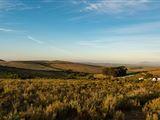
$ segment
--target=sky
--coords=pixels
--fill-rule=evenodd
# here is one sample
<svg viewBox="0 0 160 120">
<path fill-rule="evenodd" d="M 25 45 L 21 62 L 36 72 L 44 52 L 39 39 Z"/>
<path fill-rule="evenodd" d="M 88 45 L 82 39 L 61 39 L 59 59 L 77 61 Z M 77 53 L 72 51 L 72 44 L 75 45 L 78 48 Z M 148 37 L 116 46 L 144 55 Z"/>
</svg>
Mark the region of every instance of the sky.
<svg viewBox="0 0 160 120">
<path fill-rule="evenodd" d="M 147 61 L 152 62 L 160 62 L 160 0 L 0 0 L 0 59 L 9 60 L 60 60 L 86 62 L 102 62 L 135 63 Z"/>
</svg>

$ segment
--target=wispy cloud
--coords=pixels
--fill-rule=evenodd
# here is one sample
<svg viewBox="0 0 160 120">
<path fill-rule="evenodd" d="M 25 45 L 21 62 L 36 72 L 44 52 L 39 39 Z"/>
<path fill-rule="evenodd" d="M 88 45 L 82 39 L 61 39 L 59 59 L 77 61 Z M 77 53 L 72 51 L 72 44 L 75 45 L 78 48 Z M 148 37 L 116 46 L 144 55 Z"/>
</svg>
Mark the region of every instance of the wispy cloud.
<svg viewBox="0 0 160 120">
<path fill-rule="evenodd" d="M 129 14 L 133 14 L 134 12 L 146 10 L 150 9 L 154 6 L 152 5 L 157 5 L 156 3 L 151 5 L 150 2 L 154 3 L 154 1 L 150 0 L 100 0 L 94 1 L 96 0 L 91 1 L 87 0 L 83 0 L 83 1 L 76 2 L 76 1 L 73 3 L 80 4 L 83 6 L 81 10 L 81 12 L 95 12 L 100 13 L 115 14 L 124 13 Z"/>
<path fill-rule="evenodd" d="M 4 27 L 0 27 L 0 32 L 9 33 L 7 34 L 12 34 L 25 35 L 27 31 L 15 29 L 13 28 Z"/>
<path fill-rule="evenodd" d="M 40 40 L 38 40 L 29 35 L 26 37 L 30 40 L 39 44 L 43 44 L 44 42 Z"/>
<path fill-rule="evenodd" d="M 150 46 L 154 46 L 158 45 L 159 46 L 160 41 L 159 43 L 160 37 L 159 38 L 160 30 L 160 21 L 155 21 L 157 22 L 152 22 L 146 23 L 136 24 L 124 26 L 119 27 L 119 26 L 113 28 L 105 29 L 104 29 L 100 31 L 95 31 L 97 32 L 93 34 L 100 34 L 100 35 L 99 39 L 95 40 L 86 40 L 77 42 L 77 45 L 89 47 L 106 47 L 112 45 L 116 45 L 121 43 L 125 44 L 128 43 L 128 45 L 131 45 L 139 43 L 140 44 L 144 46 L 145 45 Z M 102 36 L 104 37 L 101 37 Z"/>
<path fill-rule="evenodd" d="M 0 12 L 6 11 L 17 10 L 28 10 L 40 8 L 41 7 L 37 5 L 35 6 L 30 6 L 23 3 L 22 1 L 18 0 L 0 0 Z"/>
<path fill-rule="evenodd" d="M 85 47 L 102 48 L 105 47 L 104 43 L 108 42 L 106 40 L 90 40 L 90 41 L 80 41 L 75 44 L 80 45 L 80 46 L 85 46 Z M 109 41 L 108 41 L 109 42 Z"/>
<path fill-rule="evenodd" d="M 160 21 L 155 21 L 157 22 L 142 23 L 129 25 L 117 27 L 114 27 L 109 29 L 103 30 L 105 34 L 120 35 L 128 35 L 143 34 L 148 34 L 146 35 L 150 34 L 155 33 L 155 34 L 160 33 Z"/>
<path fill-rule="evenodd" d="M 85 4 L 89 2 L 86 0 L 73 0 L 70 2 L 76 5 L 79 4 L 83 4 L 84 3 Z"/>
<path fill-rule="evenodd" d="M 27 38 L 28 39 L 38 44 L 42 44 L 46 46 L 48 46 L 48 48 L 53 49 L 57 51 L 61 52 L 65 54 L 71 55 L 71 52 L 59 47 L 53 46 L 55 45 L 50 44 L 47 42 L 42 41 L 40 40 L 36 40 L 38 39 L 31 37 L 33 36 L 28 35 Z"/>
<path fill-rule="evenodd" d="M 89 48 L 101 48 L 101 50 L 103 49 L 107 49 L 107 47 L 109 51 L 114 50 L 118 48 L 119 50 L 120 51 L 124 49 L 136 51 L 137 50 L 135 49 L 140 50 L 142 49 L 147 50 L 143 48 L 146 48 L 150 50 L 150 51 L 155 50 L 157 50 L 159 48 L 160 40 L 159 42 L 160 38 L 159 36 L 153 36 L 155 37 L 151 36 L 124 36 L 118 37 L 114 36 L 116 37 L 108 37 L 95 40 L 85 41 L 80 41 L 76 43 L 79 46 Z M 121 45 L 121 49 L 119 49 L 120 47 Z"/>
<path fill-rule="evenodd" d="M 5 32 L 14 32 L 16 30 L 4 28 L 0 28 L 0 31 Z"/>
</svg>

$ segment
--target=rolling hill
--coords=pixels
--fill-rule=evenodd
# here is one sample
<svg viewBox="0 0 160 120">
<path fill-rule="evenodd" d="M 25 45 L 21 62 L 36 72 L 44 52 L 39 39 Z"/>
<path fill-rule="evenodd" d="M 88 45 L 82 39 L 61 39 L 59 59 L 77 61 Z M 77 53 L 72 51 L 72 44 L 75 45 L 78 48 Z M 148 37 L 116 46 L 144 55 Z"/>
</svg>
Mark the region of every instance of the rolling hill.
<svg viewBox="0 0 160 120">
<path fill-rule="evenodd" d="M 0 62 L 0 66 L 12 67 L 19 68 L 35 70 L 39 70 L 52 71 L 56 71 L 71 70 L 75 72 L 79 72 L 94 73 L 101 73 L 103 67 L 93 65 L 89 65 L 80 63 L 76 63 L 64 61 L 7 61 L 9 62 L 2 61 L 4 62 Z"/>
<path fill-rule="evenodd" d="M 72 70 L 74 72 L 94 73 L 101 73 L 104 66 L 117 66 L 121 64 L 113 64 L 109 63 L 103 64 L 83 63 L 79 63 L 64 61 L 54 60 L 56 61 L 8 61 L 0 60 L 0 66 L 11 67 L 23 69 L 32 70 L 49 71 L 61 71 Z M 160 73 L 160 67 L 156 67 L 137 65 L 124 65 L 127 66 L 129 72 L 140 72 L 147 71 L 152 74 L 156 75 Z"/>
<path fill-rule="evenodd" d="M 35 70 L 20 68 L 10 67 L 4 66 L 0 66 L 0 79 L 10 78 L 11 79 L 28 79 L 39 78 L 44 79 L 42 78 L 49 79 L 72 79 L 83 78 L 91 74 L 87 73 L 80 72 L 66 71 L 61 71 L 45 70 Z"/>
<path fill-rule="evenodd" d="M 5 62 L 4 60 L 0 59 L 0 63 Z"/>
<path fill-rule="evenodd" d="M 63 61 L 52 61 L 54 62 L 49 62 L 50 66 L 56 68 L 64 70 L 70 70 L 78 72 L 95 73 L 101 73 L 103 67 L 92 65 L 84 64 L 80 63 L 76 63 Z"/>
</svg>

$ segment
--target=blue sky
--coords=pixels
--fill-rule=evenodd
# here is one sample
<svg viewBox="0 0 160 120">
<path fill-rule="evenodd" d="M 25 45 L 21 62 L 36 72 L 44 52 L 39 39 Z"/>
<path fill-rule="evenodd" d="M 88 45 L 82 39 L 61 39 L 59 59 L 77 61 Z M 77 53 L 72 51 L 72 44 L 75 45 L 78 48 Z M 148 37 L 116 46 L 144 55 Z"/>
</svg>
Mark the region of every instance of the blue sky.
<svg viewBox="0 0 160 120">
<path fill-rule="evenodd" d="M 111 62 L 136 63 L 146 61 L 156 62 L 160 60 L 160 1 L 156 0 L 0 0 L 0 58 L 7 60 L 64 60 L 88 62 Z"/>
</svg>

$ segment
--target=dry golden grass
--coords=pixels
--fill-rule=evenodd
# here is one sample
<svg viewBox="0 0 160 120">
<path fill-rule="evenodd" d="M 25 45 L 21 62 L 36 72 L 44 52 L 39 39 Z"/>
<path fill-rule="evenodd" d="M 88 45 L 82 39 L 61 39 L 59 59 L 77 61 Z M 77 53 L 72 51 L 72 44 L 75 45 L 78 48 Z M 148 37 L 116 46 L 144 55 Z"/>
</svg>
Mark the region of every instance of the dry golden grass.
<svg viewBox="0 0 160 120">
<path fill-rule="evenodd" d="M 152 74 L 155 75 L 160 75 L 160 67 L 143 67 L 139 68 L 128 68 L 129 72 L 140 72 L 147 71 L 147 72 Z"/>
<path fill-rule="evenodd" d="M 153 100 L 148 102 L 148 104 L 147 102 L 143 109 L 146 113 L 147 111 L 147 120 L 159 120 L 160 118 L 160 97 L 158 98 Z"/>
<path fill-rule="evenodd" d="M 87 119 L 85 120 L 91 119 L 95 120 L 100 119 L 104 119 L 123 120 L 125 117 L 125 111 L 131 110 L 135 110 L 141 108 L 148 102 L 159 97 L 160 97 L 160 83 L 157 83 L 146 80 L 138 82 L 133 79 L 131 80 L 126 79 L 104 80 L 40 80 L 35 80 L 0 80 L 0 119 L 5 120 L 9 120 L 30 119 L 37 120 L 41 119 L 46 120 L 78 120 Z M 154 109 L 151 105 L 147 111 Z"/>
<path fill-rule="evenodd" d="M 87 65 L 88 64 L 83 64 L 75 63 L 68 62 L 64 63 L 55 63 L 51 64 L 51 66 L 57 68 L 65 70 L 72 70 L 77 72 L 81 72 L 94 73 L 101 73 L 102 72 L 102 68 L 97 66 Z"/>
</svg>

